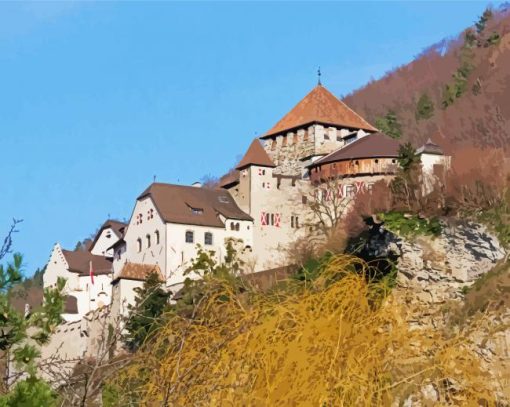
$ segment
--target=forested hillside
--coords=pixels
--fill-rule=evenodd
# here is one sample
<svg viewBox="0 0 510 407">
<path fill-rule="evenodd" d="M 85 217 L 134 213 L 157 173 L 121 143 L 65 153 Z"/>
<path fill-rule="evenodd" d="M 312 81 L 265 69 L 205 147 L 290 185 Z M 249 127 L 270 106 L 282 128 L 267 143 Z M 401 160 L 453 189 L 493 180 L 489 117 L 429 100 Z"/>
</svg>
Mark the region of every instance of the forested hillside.
<svg viewBox="0 0 510 407">
<path fill-rule="evenodd" d="M 426 49 L 412 62 L 393 71 L 349 95 L 345 99 L 346 103 L 382 130 L 392 135 L 419 144 L 431 137 L 448 151 L 461 146 L 472 146 L 494 148 L 508 148 L 510 139 L 510 5 L 506 4 L 495 10 L 487 10 L 472 27 L 468 27 L 455 39 L 445 40 Z"/>
</svg>

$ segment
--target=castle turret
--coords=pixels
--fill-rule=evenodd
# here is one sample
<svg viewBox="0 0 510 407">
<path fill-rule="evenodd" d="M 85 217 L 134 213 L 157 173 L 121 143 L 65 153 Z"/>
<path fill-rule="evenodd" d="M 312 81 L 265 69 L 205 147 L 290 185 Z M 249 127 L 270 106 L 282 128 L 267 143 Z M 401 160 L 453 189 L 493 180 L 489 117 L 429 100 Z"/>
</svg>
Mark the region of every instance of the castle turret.
<svg viewBox="0 0 510 407">
<path fill-rule="evenodd" d="M 319 84 L 274 126 L 260 138 L 264 143 L 264 147 L 270 158 L 276 166 L 275 173 L 290 175 L 306 175 L 306 167 L 318 158 L 328 154 L 347 144 L 351 141 L 378 130 L 337 98 L 323 86 Z"/>
<path fill-rule="evenodd" d="M 251 200 L 254 193 L 263 190 L 270 190 L 274 181 L 272 177 L 272 171 L 275 166 L 258 139 L 254 139 L 243 158 L 235 168 L 239 173 L 239 181 L 237 202 L 241 209 L 250 214 L 252 210 Z"/>
</svg>

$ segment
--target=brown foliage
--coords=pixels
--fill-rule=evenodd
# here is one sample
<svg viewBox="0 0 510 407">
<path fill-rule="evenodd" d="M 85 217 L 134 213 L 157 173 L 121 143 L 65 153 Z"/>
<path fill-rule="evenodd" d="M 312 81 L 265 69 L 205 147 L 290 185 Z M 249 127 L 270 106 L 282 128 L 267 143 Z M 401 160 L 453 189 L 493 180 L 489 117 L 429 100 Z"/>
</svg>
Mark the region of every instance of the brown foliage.
<svg viewBox="0 0 510 407">
<path fill-rule="evenodd" d="M 389 73 L 381 79 L 372 82 L 345 98 L 346 103 L 374 124 L 377 117 L 383 116 L 390 109 L 396 112 L 403 129 L 403 140 L 412 142 L 417 146 L 424 143 L 430 137 L 448 151 L 460 146 L 499 147 L 507 149 L 510 144 L 510 9 L 494 13 L 494 17 L 487 24 L 486 33 L 498 32 L 501 37 L 499 44 L 488 47 L 477 47 L 473 49 L 473 63 L 474 69 L 469 75 L 466 92 L 446 110 L 441 110 L 442 92 L 444 86 L 452 81 L 452 76 L 459 67 L 465 32 L 461 33 L 455 40 L 443 41 L 428 48 L 413 61 Z M 417 120 L 415 116 L 417 102 L 423 93 L 428 94 L 435 107 L 434 116 L 425 120 Z"/>
</svg>

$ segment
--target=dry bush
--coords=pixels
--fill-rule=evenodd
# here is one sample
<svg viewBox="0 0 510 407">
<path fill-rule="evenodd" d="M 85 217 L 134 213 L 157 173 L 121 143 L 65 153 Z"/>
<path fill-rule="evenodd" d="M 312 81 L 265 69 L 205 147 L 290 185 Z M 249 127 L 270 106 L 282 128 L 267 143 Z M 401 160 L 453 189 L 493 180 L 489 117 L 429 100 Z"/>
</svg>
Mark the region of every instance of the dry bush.
<svg viewBox="0 0 510 407">
<path fill-rule="evenodd" d="M 229 406 L 313 405 L 322 406 L 387 406 L 396 400 L 402 401 L 411 394 L 421 397 L 420 389 L 425 385 L 433 386 L 438 395 L 437 404 L 477 405 L 484 400 L 494 406 L 493 393 L 475 355 L 469 352 L 465 329 L 452 337 L 438 329 L 411 329 L 406 321 L 406 312 L 412 312 L 409 306 L 401 306 L 380 283 L 373 283 L 365 277 L 370 273 L 367 265 L 358 258 L 338 254 L 322 265 L 323 272 L 317 280 L 290 284 L 283 289 L 264 294 L 248 287 L 241 295 L 228 284 L 217 284 L 196 307 L 193 320 L 173 315 L 155 338 L 140 350 L 135 359 L 110 385 L 116 388 L 121 399 L 119 405 L 134 403 L 138 405 Z M 352 272 L 356 268 L 361 274 Z"/>
<path fill-rule="evenodd" d="M 452 168 L 446 175 L 444 192 L 447 205 L 455 211 L 460 213 L 478 211 L 495 207 L 501 205 L 505 200 L 505 195 L 509 185 L 509 168 L 503 151 L 499 149 L 488 149 L 466 148 L 457 152 L 452 159 Z"/>
</svg>

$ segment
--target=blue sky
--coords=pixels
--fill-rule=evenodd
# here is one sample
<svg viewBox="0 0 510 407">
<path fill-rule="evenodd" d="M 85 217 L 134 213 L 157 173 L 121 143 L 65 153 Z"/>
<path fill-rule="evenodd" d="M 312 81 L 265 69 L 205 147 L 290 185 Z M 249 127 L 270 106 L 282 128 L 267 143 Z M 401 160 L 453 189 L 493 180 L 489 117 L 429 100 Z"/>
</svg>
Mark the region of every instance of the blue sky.
<svg viewBox="0 0 510 407">
<path fill-rule="evenodd" d="M 7 230 L 13 217 L 24 219 L 15 238 L 14 250 L 24 253 L 27 274 L 44 265 L 55 241 L 72 250 L 76 242 L 90 235 L 108 217 L 129 218 L 136 197 L 156 176 L 158 181 L 190 184 L 207 174 L 220 175 L 233 166 L 255 136 L 266 131 L 316 84 L 316 69 L 321 66 L 324 84 L 338 96 L 344 95 L 397 66 L 410 61 L 426 47 L 446 37 L 455 35 L 473 22 L 486 6 L 485 2 L 439 2 L 237 3 L 93 2 L 79 3 L 13 3 L 0 3 L 0 236 Z"/>
</svg>

